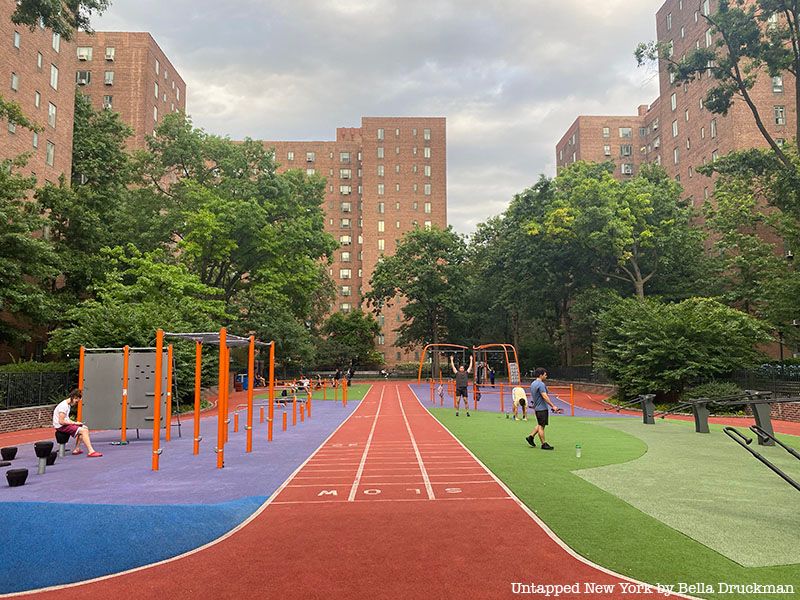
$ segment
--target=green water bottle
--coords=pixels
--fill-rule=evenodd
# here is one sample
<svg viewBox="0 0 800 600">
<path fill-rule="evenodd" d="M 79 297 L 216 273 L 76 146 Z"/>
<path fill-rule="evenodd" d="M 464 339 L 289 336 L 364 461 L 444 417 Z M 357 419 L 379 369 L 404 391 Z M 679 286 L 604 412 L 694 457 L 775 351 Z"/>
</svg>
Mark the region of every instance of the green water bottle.
<svg viewBox="0 0 800 600">
<path fill-rule="evenodd" d="M 581 458 L 582 452 L 582 447 L 580 443 L 578 443 L 577 445 L 576 443 L 575 450 L 576 458 Z"/>
</svg>

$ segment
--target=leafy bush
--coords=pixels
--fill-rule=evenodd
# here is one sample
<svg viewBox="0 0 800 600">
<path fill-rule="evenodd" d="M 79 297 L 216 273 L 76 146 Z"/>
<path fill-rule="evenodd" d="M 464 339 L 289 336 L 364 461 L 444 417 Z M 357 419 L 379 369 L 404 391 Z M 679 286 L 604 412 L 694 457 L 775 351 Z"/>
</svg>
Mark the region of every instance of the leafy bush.
<svg viewBox="0 0 800 600">
<path fill-rule="evenodd" d="M 744 392 L 736 383 L 721 381 L 712 381 L 707 383 L 695 386 L 689 389 L 684 393 L 683 398 L 687 400 L 702 398 L 719 398 L 740 395 Z"/>
<path fill-rule="evenodd" d="M 606 372 L 619 387 L 625 397 L 643 393 L 656 393 L 662 397 L 679 395 L 692 381 L 707 381 L 719 376 L 756 365 L 764 356 L 756 347 L 771 341 L 767 326 L 753 317 L 711 299 L 692 298 L 676 304 L 668 304 L 652 299 L 627 299 L 611 307 L 600 319 L 597 366 Z"/>
<path fill-rule="evenodd" d="M 40 362 L 31 360 L 29 361 L 20 361 L 0 366 L 0 373 L 67 373 L 77 368 L 69 362 Z"/>
</svg>

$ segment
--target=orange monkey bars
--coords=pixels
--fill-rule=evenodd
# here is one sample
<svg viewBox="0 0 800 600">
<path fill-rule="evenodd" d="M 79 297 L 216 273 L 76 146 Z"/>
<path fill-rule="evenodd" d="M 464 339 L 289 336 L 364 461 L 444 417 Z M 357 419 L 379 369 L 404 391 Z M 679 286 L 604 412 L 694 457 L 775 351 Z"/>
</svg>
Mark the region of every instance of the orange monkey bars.
<svg viewBox="0 0 800 600">
<path fill-rule="evenodd" d="M 444 343 L 438 344 L 429 344 L 425 346 L 420 356 L 420 360 L 418 372 L 418 383 L 421 383 L 422 370 L 428 351 L 434 349 L 443 349 L 445 350 L 450 349 L 455 352 L 461 351 L 465 355 L 469 348 L 461 345 Z"/>
</svg>

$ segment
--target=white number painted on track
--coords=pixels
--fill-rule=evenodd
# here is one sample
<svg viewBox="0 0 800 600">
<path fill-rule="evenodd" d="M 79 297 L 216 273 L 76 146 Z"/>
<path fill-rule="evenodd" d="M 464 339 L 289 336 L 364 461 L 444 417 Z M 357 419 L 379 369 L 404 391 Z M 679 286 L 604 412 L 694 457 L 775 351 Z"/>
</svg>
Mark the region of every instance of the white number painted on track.
<svg viewBox="0 0 800 600">
<path fill-rule="evenodd" d="M 338 494 L 337 490 L 323 490 L 318 493 L 318 497 L 329 495 L 330 496 L 338 496 Z"/>
<path fill-rule="evenodd" d="M 367 489 L 362 492 L 366 495 L 378 495 L 382 493 L 380 489 Z"/>
<path fill-rule="evenodd" d="M 449 494 L 458 494 L 462 493 L 462 489 L 460 488 L 447 488 L 446 487 L 445 492 Z"/>
<path fill-rule="evenodd" d="M 419 495 L 421 494 L 421 490 L 417 488 L 407 488 L 406 491 L 412 491 Z"/>
</svg>

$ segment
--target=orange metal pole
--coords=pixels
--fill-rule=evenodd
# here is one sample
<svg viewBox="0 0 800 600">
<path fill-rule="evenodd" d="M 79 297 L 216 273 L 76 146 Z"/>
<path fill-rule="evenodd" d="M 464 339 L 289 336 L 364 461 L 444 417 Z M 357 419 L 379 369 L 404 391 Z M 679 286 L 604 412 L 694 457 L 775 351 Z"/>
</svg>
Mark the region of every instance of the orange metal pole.
<svg viewBox="0 0 800 600">
<path fill-rule="evenodd" d="M 237 433 L 239 429 L 239 414 L 238 410 L 234 412 L 234 432 Z"/>
<path fill-rule="evenodd" d="M 196 342 L 195 363 L 195 383 L 194 406 L 194 428 L 193 455 L 199 454 L 200 432 L 200 411 L 202 367 L 202 346 L 201 342 Z"/>
<path fill-rule="evenodd" d="M 159 471 L 159 460 L 161 452 L 160 444 L 161 406 L 162 388 L 163 356 L 163 342 L 164 334 L 163 330 L 157 329 L 155 361 L 154 370 L 154 399 L 153 432 L 152 471 Z"/>
<path fill-rule="evenodd" d="M 248 363 L 248 382 L 247 405 L 247 421 L 246 430 L 247 434 L 246 445 L 246 452 L 249 453 L 252 451 L 252 437 L 253 415 L 253 390 L 254 386 L 255 350 L 255 340 L 254 336 L 250 336 Z"/>
<path fill-rule="evenodd" d="M 264 406 L 261 406 L 260 409 L 260 423 L 263 423 L 265 419 L 264 410 Z"/>
<path fill-rule="evenodd" d="M 348 386 L 346 379 L 343 379 L 342 384 L 342 406 L 346 408 L 347 402 L 347 384 Z"/>
<path fill-rule="evenodd" d="M 575 416 L 574 392 L 574 384 L 570 384 L 570 396 L 571 412 L 571 416 Z"/>
<path fill-rule="evenodd" d="M 327 379 L 323 381 L 323 400 L 327 400 Z"/>
<path fill-rule="evenodd" d="M 275 343 L 273 339 L 270 345 L 269 366 L 269 395 L 268 426 L 268 441 L 272 441 L 273 437 L 274 407 L 275 398 L 274 391 L 274 374 L 275 352 Z"/>
<path fill-rule="evenodd" d="M 224 435 L 223 422 L 225 417 L 223 413 L 224 409 L 224 393 L 223 391 L 225 383 L 225 362 L 226 328 L 221 328 L 219 336 L 219 361 L 218 384 L 218 403 L 217 444 L 216 450 L 217 456 L 217 468 L 223 468 L 224 464 Z"/>
<path fill-rule="evenodd" d="M 501 409 L 504 413 L 504 385 L 503 383 L 499 383 L 500 389 L 500 403 Z"/>
<path fill-rule="evenodd" d="M 165 429 L 165 441 L 171 441 L 171 427 L 172 405 L 173 373 L 173 345 L 169 344 L 167 348 L 167 379 L 166 402 Z"/>
<path fill-rule="evenodd" d="M 304 415 L 305 411 L 304 412 L 304 407 L 301 403 L 300 408 L 300 419 L 301 423 L 303 423 L 305 419 Z"/>
<path fill-rule="evenodd" d="M 307 403 L 306 401 L 307 411 L 307 415 L 309 419 L 311 417 L 312 409 L 312 396 L 311 385 L 310 385 L 308 390 Z"/>
<path fill-rule="evenodd" d="M 223 408 L 224 412 L 223 427 L 223 447 L 228 442 L 230 418 L 229 407 L 230 374 L 230 350 L 226 344 L 224 351 L 224 359 L 225 365 L 223 399 Z"/>
<path fill-rule="evenodd" d="M 434 382 L 432 378 L 431 378 L 429 382 L 430 384 L 430 397 L 431 403 L 435 404 L 434 386 Z"/>
<path fill-rule="evenodd" d="M 84 385 L 84 377 L 85 355 L 85 347 L 81 345 L 79 352 L 79 362 L 78 385 L 78 389 L 83 393 Z M 78 401 L 77 412 L 77 419 L 80 423 L 82 420 L 82 409 L 83 401 L 82 399 Z"/>
<path fill-rule="evenodd" d="M 296 426 L 297 422 L 297 408 L 296 395 L 294 395 L 292 405 L 293 409 L 292 422 L 292 426 Z"/>
<path fill-rule="evenodd" d="M 127 402 L 128 398 L 129 370 L 129 346 L 125 345 L 123 349 L 123 361 L 122 384 L 122 395 L 121 418 L 121 434 L 120 441 L 123 443 L 127 443 L 127 410 L 128 406 Z"/>
<path fill-rule="evenodd" d="M 284 409 L 283 416 L 283 424 L 282 422 L 283 427 L 283 431 L 287 431 L 287 427 L 288 415 L 286 411 Z"/>
</svg>

